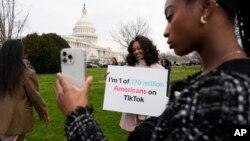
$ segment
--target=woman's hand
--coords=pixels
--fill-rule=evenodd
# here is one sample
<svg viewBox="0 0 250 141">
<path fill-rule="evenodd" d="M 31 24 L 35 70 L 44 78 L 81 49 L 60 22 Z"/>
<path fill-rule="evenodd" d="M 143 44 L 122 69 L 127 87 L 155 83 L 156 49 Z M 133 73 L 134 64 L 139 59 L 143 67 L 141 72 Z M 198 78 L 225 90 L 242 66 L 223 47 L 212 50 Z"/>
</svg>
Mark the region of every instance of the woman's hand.
<svg viewBox="0 0 250 141">
<path fill-rule="evenodd" d="M 106 80 L 107 76 L 110 72 L 106 72 L 104 76 L 104 80 Z"/>
<path fill-rule="evenodd" d="M 48 126 L 50 122 L 50 116 L 48 115 L 46 116 L 45 117 L 43 120 Z"/>
<path fill-rule="evenodd" d="M 93 78 L 92 76 L 89 76 L 86 80 L 82 88 L 79 88 L 75 86 L 68 82 L 64 76 L 60 73 L 58 73 L 57 76 L 58 78 L 56 84 L 55 90 L 56 94 L 56 98 L 58 106 L 65 116 L 67 116 L 72 112 L 78 107 L 86 107 L 88 104 L 88 92 L 90 88 Z"/>
</svg>

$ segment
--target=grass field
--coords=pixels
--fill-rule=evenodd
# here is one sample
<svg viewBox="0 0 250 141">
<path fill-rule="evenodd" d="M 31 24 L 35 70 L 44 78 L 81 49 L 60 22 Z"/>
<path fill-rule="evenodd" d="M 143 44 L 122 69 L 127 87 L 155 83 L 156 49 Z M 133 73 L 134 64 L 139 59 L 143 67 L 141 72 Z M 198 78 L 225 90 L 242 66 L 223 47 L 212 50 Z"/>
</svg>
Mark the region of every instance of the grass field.
<svg viewBox="0 0 250 141">
<path fill-rule="evenodd" d="M 30 133 L 26 135 L 26 141 L 65 141 L 66 139 L 64 135 L 64 123 L 65 119 L 62 114 L 57 107 L 55 99 L 54 90 L 56 75 L 54 74 L 39 74 L 38 78 L 41 94 L 48 106 L 49 113 L 51 120 L 50 124 L 48 125 L 40 121 L 38 117 L 36 112 L 34 112 L 35 119 L 34 120 L 34 130 Z M 128 134 L 119 127 L 119 122 L 121 114 L 122 113 L 106 111 L 102 110 L 103 101 L 105 84 L 104 77 L 105 72 L 106 74 L 106 68 L 95 68 L 93 69 L 88 69 L 87 71 L 88 75 L 94 76 L 94 80 L 89 95 L 89 102 L 93 105 L 94 109 L 94 113 L 95 117 L 109 141 L 125 141 Z M 182 79 L 189 75 L 190 75 L 200 70 L 200 66 L 177 66 L 172 68 L 170 80 L 172 81 Z"/>
</svg>

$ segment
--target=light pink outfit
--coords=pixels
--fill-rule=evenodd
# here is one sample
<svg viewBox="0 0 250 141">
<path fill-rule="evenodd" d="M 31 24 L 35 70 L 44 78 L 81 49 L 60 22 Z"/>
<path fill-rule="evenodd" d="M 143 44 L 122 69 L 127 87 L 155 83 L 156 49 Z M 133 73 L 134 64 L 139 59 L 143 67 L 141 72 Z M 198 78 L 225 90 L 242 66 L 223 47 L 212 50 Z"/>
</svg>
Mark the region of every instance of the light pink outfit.
<svg viewBox="0 0 250 141">
<path fill-rule="evenodd" d="M 129 132 L 133 131 L 134 130 L 136 126 L 140 125 L 140 123 L 144 120 L 139 120 L 138 116 L 140 116 L 140 115 L 128 113 L 122 113 L 121 119 L 120 122 L 120 127 L 125 130 Z M 145 61 L 143 60 L 139 60 L 139 61 L 135 66 L 135 67 L 156 68 L 163 69 L 165 68 L 161 65 L 157 63 L 155 63 L 149 66 L 147 66 Z"/>
</svg>

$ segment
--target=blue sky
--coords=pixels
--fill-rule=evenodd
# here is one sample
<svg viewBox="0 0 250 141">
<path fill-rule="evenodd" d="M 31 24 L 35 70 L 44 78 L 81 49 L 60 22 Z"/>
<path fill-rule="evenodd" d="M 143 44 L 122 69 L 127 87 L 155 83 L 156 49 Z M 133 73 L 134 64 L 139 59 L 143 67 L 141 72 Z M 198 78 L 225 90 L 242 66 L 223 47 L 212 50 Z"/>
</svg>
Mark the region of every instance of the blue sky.
<svg viewBox="0 0 250 141">
<path fill-rule="evenodd" d="M 23 10 L 23 13 L 29 13 L 29 18 L 27 24 L 23 33 L 25 35 L 31 33 L 36 32 L 40 34 L 45 33 L 56 33 L 60 35 L 72 35 L 74 25 L 81 16 L 84 3 L 86 4 L 87 14 L 89 18 L 95 26 L 98 37 L 98 41 L 100 45 L 105 46 L 110 46 L 114 50 L 121 49 L 118 45 L 113 43 L 110 34 L 111 31 L 119 27 L 120 23 L 129 21 L 133 20 L 137 17 L 142 17 L 149 23 L 151 30 L 149 37 L 154 41 L 160 51 L 164 53 L 170 51 L 166 42 L 167 41 L 163 36 L 163 32 L 165 28 L 167 23 L 165 19 L 164 12 L 164 6 L 165 0 L 21 0 L 17 1 L 18 7 Z"/>
</svg>

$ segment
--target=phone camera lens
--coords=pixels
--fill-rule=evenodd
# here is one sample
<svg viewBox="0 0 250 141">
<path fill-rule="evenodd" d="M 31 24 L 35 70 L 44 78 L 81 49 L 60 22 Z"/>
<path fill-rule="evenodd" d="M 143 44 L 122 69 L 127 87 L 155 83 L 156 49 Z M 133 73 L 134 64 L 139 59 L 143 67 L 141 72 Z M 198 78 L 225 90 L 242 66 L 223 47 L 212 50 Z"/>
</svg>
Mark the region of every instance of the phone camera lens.
<svg viewBox="0 0 250 141">
<path fill-rule="evenodd" d="M 68 58 L 71 59 L 73 58 L 72 55 L 68 55 Z"/>
<path fill-rule="evenodd" d="M 64 62 L 62 63 L 67 63 L 67 59 L 65 58 L 64 57 L 62 61 Z"/>
<path fill-rule="evenodd" d="M 65 52 L 63 52 L 62 55 L 65 56 L 68 54 Z"/>
</svg>

